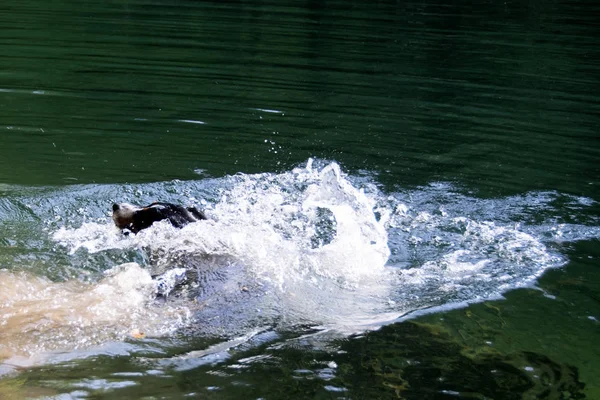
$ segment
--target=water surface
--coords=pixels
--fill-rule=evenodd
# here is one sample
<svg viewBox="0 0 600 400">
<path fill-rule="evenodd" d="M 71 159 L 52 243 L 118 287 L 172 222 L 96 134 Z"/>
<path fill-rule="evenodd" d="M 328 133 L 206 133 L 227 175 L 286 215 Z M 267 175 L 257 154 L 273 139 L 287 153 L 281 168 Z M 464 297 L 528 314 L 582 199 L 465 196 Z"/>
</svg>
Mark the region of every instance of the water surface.
<svg viewBox="0 0 600 400">
<path fill-rule="evenodd" d="M 0 397 L 15 398 L 283 398 L 549 398 L 600 397 L 598 338 L 600 276 L 598 272 L 599 200 L 598 4 L 590 2 L 452 4 L 411 2 L 203 2 L 189 1 L 43 2 L 31 0 L 0 6 L 2 69 L 0 73 L 0 323 Z M 160 224 L 134 237 L 123 237 L 112 226 L 108 212 L 113 201 L 147 204 L 157 199 L 205 208 L 212 221 L 178 230 Z M 187 270 L 188 282 L 171 288 L 174 268 Z M 158 290 L 167 291 L 167 299 L 155 297 Z"/>
</svg>

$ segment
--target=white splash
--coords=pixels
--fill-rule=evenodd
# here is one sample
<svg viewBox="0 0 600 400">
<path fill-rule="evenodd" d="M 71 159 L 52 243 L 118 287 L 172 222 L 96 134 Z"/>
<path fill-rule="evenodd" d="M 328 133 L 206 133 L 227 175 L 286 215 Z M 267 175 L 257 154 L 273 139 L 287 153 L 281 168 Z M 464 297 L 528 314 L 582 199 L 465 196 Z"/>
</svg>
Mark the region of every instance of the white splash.
<svg viewBox="0 0 600 400">
<path fill-rule="evenodd" d="M 534 206 L 543 209 L 557 194 L 543 193 L 488 201 L 457 194 L 450 185 L 437 184 L 404 193 L 382 194 L 372 178 L 351 177 L 342 172 L 338 164 L 309 160 L 305 166 L 278 174 L 268 173 L 252 175 L 240 174 L 210 181 L 211 205 L 205 209 L 210 218 L 176 230 L 165 221 L 125 238 L 109 223 L 88 222 L 75 229 L 62 227 L 52 237 L 76 256 L 80 251 L 93 254 L 116 250 L 150 253 L 151 263 L 186 269 L 188 260 L 199 255 L 221 256 L 234 261 L 211 267 L 196 262 L 195 267 L 203 280 L 198 289 L 214 294 L 212 298 L 202 297 L 208 303 L 199 315 L 228 315 L 227 329 L 233 331 L 232 324 L 252 325 L 253 321 L 277 321 L 285 326 L 312 324 L 347 332 L 375 327 L 420 309 L 472 302 L 501 296 L 506 290 L 531 285 L 546 269 L 564 265 L 566 258 L 550 248 L 543 238 L 558 237 L 552 224 L 529 226 L 522 215 Z M 208 190 L 196 182 L 164 183 L 169 193 L 183 193 L 190 199 L 203 198 L 197 189 Z M 563 230 L 573 237 L 598 234 L 578 225 L 565 225 Z M 154 193 L 168 193 L 161 187 L 153 187 Z M 584 207 L 587 203 L 578 200 L 572 207 Z M 240 295 L 240 287 L 249 291 L 248 295 Z M 233 314 L 244 315 L 244 320 L 233 318 Z M 218 320 L 225 327 L 225 317 Z"/>
<path fill-rule="evenodd" d="M 208 211 L 212 219 L 189 225 L 180 230 L 172 227 L 166 222 L 156 223 L 150 228 L 130 237 L 123 237 L 111 224 L 85 223 L 77 229 L 60 228 L 52 237 L 68 248 L 71 254 L 82 248 L 92 253 L 110 249 L 145 248 L 167 252 L 218 254 L 232 256 L 243 261 L 252 272 L 282 287 L 294 280 L 313 275 L 336 280 L 347 285 L 357 284 L 362 277 L 380 277 L 389 255 L 385 221 L 375 219 L 376 199 L 362 190 L 355 188 L 342 173 L 338 165 L 333 163 L 320 170 L 313 169 L 310 161 L 306 168 L 299 168 L 284 174 L 240 175 L 228 178 L 234 183 L 231 189 L 222 191 L 219 201 Z M 319 226 L 324 222 L 329 225 L 328 232 L 322 233 Z"/>
<path fill-rule="evenodd" d="M 164 220 L 135 235 L 125 237 L 109 224 L 87 223 L 76 229 L 60 228 L 52 238 L 68 248 L 70 255 L 82 250 L 93 253 L 117 249 L 147 251 L 155 257 L 155 264 L 166 264 L 175 260 L 175 266 L 184 267 L 179 260 L 196 255 L 226 256 L 244 267 L 243 276 L 249 276 L 266 294 L 259 311 L 243 309 L 250 319 L 254 314 L 266 315 L 285 314 L 285 320 L 292 324 L 307 320 L 317 324 L 332 324 L 353 325 L 358 320 L 369 319 L 389 296 L 392 286 L 385 266 L 390 253 L 387 243 L 386 218 L 391 213 L 377 209 L 377 191 L 372 185 L 355 188 L 335 162 L 316 169 L 310 159 L 307 166 L 281 174 L 236 175 L 225 179 L 218 194 L 218 201 L 207 211 L 211 219 L 190 224 L 178 230 Z M 200 270 L 204 286 L 211 285 Z M 376 218 L 376 211 L 385 217 Z"/>
</svg>

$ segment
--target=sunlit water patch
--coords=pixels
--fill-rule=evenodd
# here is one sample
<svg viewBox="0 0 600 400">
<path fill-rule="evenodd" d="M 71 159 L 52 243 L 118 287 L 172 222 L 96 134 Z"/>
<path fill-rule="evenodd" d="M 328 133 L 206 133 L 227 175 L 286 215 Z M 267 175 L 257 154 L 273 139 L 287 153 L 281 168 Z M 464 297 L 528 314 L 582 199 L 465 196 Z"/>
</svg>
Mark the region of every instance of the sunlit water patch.
<svg viewBox="0 0 600 400">
<path fill-rule="evenodd" d="M 1 204 L 1 224 L 8 230 L 7 241 L 13 249 L 3 252 L 0 276 L 3 337 L 0 346 L 0 358 L 34 358 L 46 353 L 98 347 L 100 353 L 107 351 L 103 344 L 134 338 L 162 338 L 183 332 L 200 337 L 223 338 L 221 344 L 179 357 L 178 369 L 200 364 L 251 338 L 266 337 L 277 340 L 277 332 L 336 332 L 344 334 L 366 330 L 423 312 L 499 297 L 509 289 L 532 285 L 546 269 L 563 265 L 567 260 L 560 250 L 561 242 L 600 237 L 597 218 L 586 210 L 597 205 L 588 199 L 548 192 L 501 199 L 484 200 L 465 194 L 449 184 L 434 184 L 422 188 L 384 193 L 374 175 L 349 176 L 335 163 L 309 160 L 307 164 L 284 173 L 242 174 L 220 178 L 125 186 L 82 186 L 42 190 L 14 189 Z M 109 216 L 110 203 L 125 201 L 144 205 L 158 199 L 204 208 L 210 219 L 177 229 L 162 221 L 135 235 L 124 236 L 113 226 Z M 561 217 L 556 204 L 570 213 Z"/>
<path fill-rule="evenodd" d="M 189 309 L 172 305 L 148 306 L 156 290 L 156 282 L 137 264 L 131 263 L 117 266 L 105 272 L 102 279 L 94 284 L 73 280 L 57 283 L 40 276 L 33 276 L 23 272 L 14 273 L 4 270 L 0 272 L 0 358 L 8 358 L 11 365 L 26 365 L 43 360 L 52 350 L 77 350 L 113 340 L 123 340 L 131 335 L 138 336 L 150 335 L 155 336 L 168 335 L 184 325 L 189 317 Z"/>
</svg>

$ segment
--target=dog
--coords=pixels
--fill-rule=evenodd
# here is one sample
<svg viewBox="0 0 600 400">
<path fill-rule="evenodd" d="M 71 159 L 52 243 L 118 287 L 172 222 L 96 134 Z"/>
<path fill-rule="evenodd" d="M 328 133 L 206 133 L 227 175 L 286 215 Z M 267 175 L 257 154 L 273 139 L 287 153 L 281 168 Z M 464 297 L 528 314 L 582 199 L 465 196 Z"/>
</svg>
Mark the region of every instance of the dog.
<svg viewBox="0 0 600 400">
<path fill-rule="evenodd" d="M 142 207 L 136 206 L 128 203 L 112 204 L 112 218 L 116 226 L 126 234 L 130 232 L 134 234 L 149 227 L 155 222 L 163 220 L 168 220 L 174 227 L 181 228 L 189 223 L 207 219 L 206 215 L 201 211 L 193 207 L 184 208 L 184 207 L 170 203 L 162 202 L 154 202 L 148 206 Z"/>
</svg>

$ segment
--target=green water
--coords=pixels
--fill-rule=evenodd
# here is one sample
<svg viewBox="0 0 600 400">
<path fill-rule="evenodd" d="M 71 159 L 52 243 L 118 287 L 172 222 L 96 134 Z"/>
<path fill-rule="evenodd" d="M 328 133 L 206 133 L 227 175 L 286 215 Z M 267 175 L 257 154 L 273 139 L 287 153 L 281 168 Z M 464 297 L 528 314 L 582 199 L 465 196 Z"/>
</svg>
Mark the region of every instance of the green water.
<svg viewBox="0 0 600 400">
<path fill-rule="evenodd" d="M 145 194 L 137 200 L 179 199 L 177 188 L 144 186 L 156 182 L 218 180 L 200 188 L 216 198 L 222 178 L 232 174 L 284 173 L 312 158 L 336 161 L 351 177 L 370 176 L 384 194 L 402 193 L 408 205 L 427 186 L 441 181 L 474 200 L 501 199 L 541 192 L 558 196 L 547 209 L 528 202 L 522 215 L 510 223 L 576 224 L 580 233 L 560 239 L 546 237 L 547 245 L 566 260 L 560 268 L 548 270 L 533 287 L 512 290 L 502 299 L 434 313 L 388 325 L 379 330 L 323 340 L 300 339 L 291 332 L 229 351 L 229 360 L 153 375 L 142 350 L 102 355 L 31 368 L 0 378 L 0 398 L 91 398 L 95 399 L 264 398 L 551 399 L 600 398 L 600 324 L 599 216 L 600 42 L 598 35 L 600 5 L 593 1 L 456 3 L 323 1 L 222 2 L 184 1 L 53 1 L 26 0 L 0 5 L 0 220 L 6 237 L 0 236 L 0 269 L 26 269 L 55 280 L 64 275 L 54 267 L 55 242 L 26 227 L 31 222 L 47 224 L 50 232 L 62 226 L 53 217 L 79 213 L 81 207 L 99 219 L 112 201 L 134 201 L 128 187 L 135 184 Z M 214 336 L 177 334 L 165 351 L 168 356 L 205 348 L 216 342 Z M 75 269 L 102 258 L 76 254 L 73 262 L 66 253 L 60 260 Z M 401 258 L 410 242 L 391 243 L 392 259 Z M 414 265 L 430 261 L 423 253 L 405 257 Z M 584 206 L 575 207 L 561 196 L 576 196 Z M 438 197 L 431 196 L 421 205 L 436 203 Z M 82 221 L 65 219 L 71 228 Z M 62 189 L 64 196 L 45 195 Z M 119 254 L 119 262 L 133 261 Z"/>
</svg>

